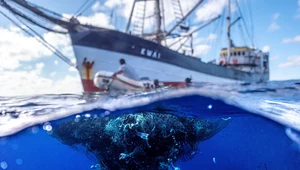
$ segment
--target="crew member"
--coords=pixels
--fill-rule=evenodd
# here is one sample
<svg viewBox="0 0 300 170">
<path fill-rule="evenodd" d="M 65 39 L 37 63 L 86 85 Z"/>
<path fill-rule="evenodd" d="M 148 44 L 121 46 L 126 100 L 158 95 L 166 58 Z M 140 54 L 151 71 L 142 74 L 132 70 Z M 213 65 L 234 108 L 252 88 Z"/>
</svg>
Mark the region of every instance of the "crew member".
<svg viewBox="0 0 300 170">
<path fill-rule="evenodd" d="M 138 81 L 139 79 L 139 78 L 135 71 L 130 65 L 126 64 L 125 60 L 122 57 L 119 62 L 120 62 L 120 66 L 118 71 L 113 74 L 113 77 L 116 77 L 116 75 L 120 74 L 130 79 Z"/>
</svg>

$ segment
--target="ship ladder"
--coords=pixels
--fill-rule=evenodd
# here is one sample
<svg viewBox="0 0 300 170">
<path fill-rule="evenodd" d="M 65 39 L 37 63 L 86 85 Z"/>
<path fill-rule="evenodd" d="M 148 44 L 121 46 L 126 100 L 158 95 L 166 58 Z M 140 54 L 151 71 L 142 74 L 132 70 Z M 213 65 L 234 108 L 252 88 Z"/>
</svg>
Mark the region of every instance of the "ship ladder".
<svg viewBox="0 0 300 170">
<path fill-rule="evenodd" d="M 184 17 L 182 7 L 180 1 L 181 0 L 172 0 L 173 10 L 174 10 L 175 18 L 177 23 L 181 22 Z M 184 24 L 184 21 L 181 25 L 180 23 L 179 30 L 182 32 L 187 32 L 189 29 L 189 27 Z"/>
<path fill-rule="evenodd" d="M 137 2 L 136 10 L 134 18 L 134 23 L 132 33 L 135 35 L 141 35 L 141 37 L 144 31 L 145 15 L 146 11 L 145 13 L 146 7 L 146 1 L 141 1 Z"/>
</svg>

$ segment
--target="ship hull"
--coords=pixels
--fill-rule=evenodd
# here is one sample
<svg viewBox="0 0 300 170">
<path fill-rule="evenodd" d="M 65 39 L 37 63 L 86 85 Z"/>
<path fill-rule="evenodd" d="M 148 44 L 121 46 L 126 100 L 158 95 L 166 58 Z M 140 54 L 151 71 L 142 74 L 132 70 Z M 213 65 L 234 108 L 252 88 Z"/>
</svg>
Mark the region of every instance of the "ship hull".
<svg viewBox="0 0 300 170">
<path fill-rule="evenodd" d="M 187 77 L 192 77 L 193 82 L 210 82 L 221 83 L 244 82 L 252 82 L 267 81 L 269 74 L 261 74 L 249 73 L 227 68 L 213 64 L 205 63 L 199 59 L 194 57 L 184 55 L 169 49 L 156 43 L 117 31 L 100 28 L 91 27 L 83 31 L 70 33 L 77 62 L 78 67 L 82 81 L 83 87 L 85 92 L 89 92 L 102 91 L 93 85 L 93 77 L 95 73 L 101 70 L 114 72 L 118 70 L 119 66 L 119 59 L 124 58 L 127 64 L 131 65 L 136 71 L 140 77 L 147 77 L 151 80 L 157 79 L 167 85 L 181 85 Z"/>
<path fill-rule="evenodd" d="M 152 80 L 157 79 L 167 85 L 179 85 L 184 82 L 185 78 L 192 77 L 193 81 L 202 82 L 217 82 L 215 83 L 224 82 L 222 83 L 231 82 L 239 82 L 239 80 L 235 80 L 217 77 L 217 76 L 208 75 L 203 73 L 190 70 L 173 65 L 153 60 L 141 58 L 137 56 L 129 55 L 111 51 L 80 46 L 73 46 L 75 52 L 78 65 L 78 69 L 80 70 L 80 75 L 85 92 L 92 92 L 100 90 L 93 85 L 93 77 L 98 71 L 102 70 L 114 72 L 118 70 L 119 66 L 119 62 L 120 58 L 124 58 L 126 61 L 126 63 L 133 67 L 140 77 L 146 77 Z M 87 62 L 91 63 L 94 62 L 93 66 L 90 70 L 86 68 L 84 63 L 85 57 Z"/>
</svg>

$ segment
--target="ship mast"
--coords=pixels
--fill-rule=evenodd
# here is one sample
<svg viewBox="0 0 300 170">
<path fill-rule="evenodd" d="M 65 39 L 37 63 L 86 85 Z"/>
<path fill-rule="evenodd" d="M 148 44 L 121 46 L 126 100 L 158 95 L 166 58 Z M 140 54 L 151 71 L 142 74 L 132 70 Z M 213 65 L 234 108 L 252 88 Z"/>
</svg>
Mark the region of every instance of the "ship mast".
<svg viewBox="0 0 300 170">
<path fill-rule="evenodd" d="M 227 29 L 228 45 L 227 54 L 226 63 L 228 63 L 230 58 L 231 50 L 231 39 L 230 35 L 231 37 L 230 33 L 231 29 L 230 31 L 231 23 L 231 5 L 230 0 L 228 0 L 228 6 L 227 21 L 228 21 L 227 24 L 228 22 Z"/>
<path fill-rule="evenodd" d="M 174 32 L 176 28 L 178 28 L 186 32 L 190 31 L 188 26 L 181 25 L 196 9 L 198 7 L 202 4 L 204 0 L 198 0 L 198 1 L 191 10 L 188 11 L 187 14 L 183 15 L 179 0 L 172 0 L 173 4 L 173 7 L 175 4 L 175 15 L 180 13 L 180 16 L 176 18 L 176 24 L 168 30 L 164 30 L 166 29 L 165 23 L 165 16 L 164 9 L 163 0 L 134 0 L 133 2 L 133 6 L 132 6 L 129 18 L 126 28 L 126 33 L 132 34 L 131 33 L 132 30 L 133 36 L 134 35 L 150 40 L 155 40 L 156 43 L 160 44 L 163 42 L 161 41 L 166 41 L 166 37 L 170 36 Z M 144 23 L 145 17 L 146 3 L 150 1 L 154 3 L 154 15 L 150 15 L 154 17 L 155 27 L 155 29 L 150 33 L 144 33 L 144 24 L 137 21 L 143 20 Z M 137 7 L 139 6 L 136 4 L 140 2 L 144 2 L 145 3 L 143 8 L 137 9 L 140 11 L 134 12 Z M 134 25 L 131 31 L 131 26 L 133 21 L 134 21 L 139 24 Z M 141 15 L 136 17 L 133 19 L 134 15 Z M 138 28 L 137 30 L 134 28 Z M 187 36 L 183 36 L 181 37 L 185 37 Z M 180 36 L 182 35 L 177 34 Z"/>
<path fill-rule="evenodd" d="M 161 28 L 162 20 L 160 6 L 160 0 L 155 0 L 155 7 L 156 21 L 156 25 L 157 27 L 155 32 L 156 36 L 156 40 L 158 44 L 161 44 L 162 38 L 162 32 Z"/>
</svg>

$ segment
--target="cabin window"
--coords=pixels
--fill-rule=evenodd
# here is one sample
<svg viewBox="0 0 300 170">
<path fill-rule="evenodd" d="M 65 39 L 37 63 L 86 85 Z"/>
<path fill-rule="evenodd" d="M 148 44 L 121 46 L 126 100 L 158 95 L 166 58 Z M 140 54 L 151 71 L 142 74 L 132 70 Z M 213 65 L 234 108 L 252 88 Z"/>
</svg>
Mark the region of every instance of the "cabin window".
<svg viewBox="0 0 300 170">
<path fill-rule="evenodd" d="M 236 52 L 234 52 L 234 56 L 236 56 Z"/>
<path fill-rule="evenodd" d="M 245 52 L 242 52 L 242 55 L 245 55 Z"/>
<path fill-rule="evenodd" d="M 239 53 L 236 55 L 240 56 L 241 54 L 241 52 L 237 52 Z"/>
</svg>

